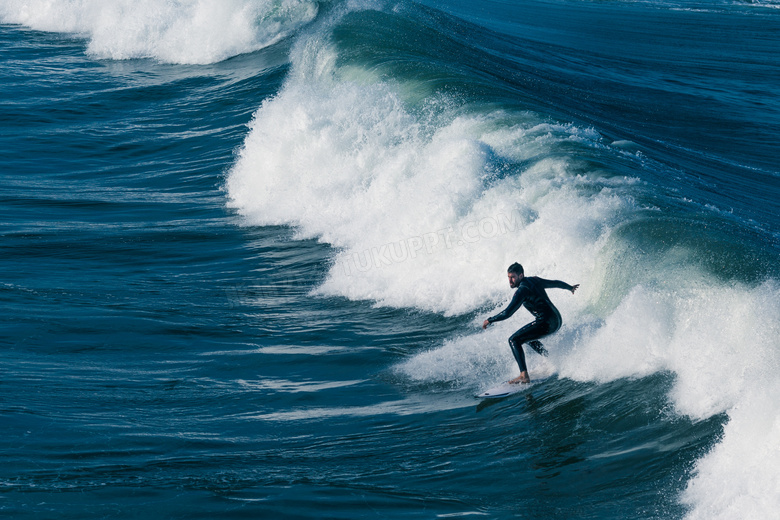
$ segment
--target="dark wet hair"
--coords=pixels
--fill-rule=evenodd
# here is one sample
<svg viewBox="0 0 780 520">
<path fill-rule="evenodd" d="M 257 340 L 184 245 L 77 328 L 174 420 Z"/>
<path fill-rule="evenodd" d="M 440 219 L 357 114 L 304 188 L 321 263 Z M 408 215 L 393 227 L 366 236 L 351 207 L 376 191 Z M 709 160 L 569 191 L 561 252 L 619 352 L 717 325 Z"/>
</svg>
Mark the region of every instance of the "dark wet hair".
<svg viewBox="0 0 780 520">
<path fill-rule="evenodd" d="M 509 267 L 507 271 L 509 273 L 513 273 L 517 275 L 524 275 L 524 270 L 521 264 L 520 264 L 516 262 L 509 266 Z"/>
</svg>

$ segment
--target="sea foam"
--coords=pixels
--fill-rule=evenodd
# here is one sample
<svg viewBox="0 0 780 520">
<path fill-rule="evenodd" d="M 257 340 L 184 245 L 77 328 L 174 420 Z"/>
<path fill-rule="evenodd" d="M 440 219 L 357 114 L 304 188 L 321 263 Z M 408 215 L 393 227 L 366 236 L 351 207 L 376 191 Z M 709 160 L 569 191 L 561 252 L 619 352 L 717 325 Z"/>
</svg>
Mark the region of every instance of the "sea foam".
<svg viewBox="0 0 780 520">
<path fill-rule="evenodd" d="M 272 44 L 289 35 L 315 18 L 318 11 L 318 2 L 297 0 L 180 0 L 174 1 L 136 0 L 7 0 L 0 4 L 0 19 L 5 23 L 21 24 L 37 30 L 79 34 L 89 39 L 87 51 L 93 57 L 106 59 L 153 58 L 163 62 L 197 64 L 214 63 L 239 54 L 254 51 Z"/>
<path fill-rule="evenodd" d="M 521 259 L 538 274 L 579 280 L 591 270 L 600 239 L 630 201 L 615 194 L 634 181 L 623 179 L 592 179 L 570 173 L 570 160 L 551 153 L 558 148 L 600 146 L 599 136 L 590 130 L 552 123 L 531 114 L 471 113 L 443 98 L 428 105 L 409 107 L 393 85 L 342 80 L 330 45 L 300 44 L 291 78 L 276 97 L 265 102 L 256 114 L 248 136 L 226 183 L 231 203 L 254 225 L 283 224 L 295 226 L 301 236 L 315 237 L 336 247 L 333 264 L 319 291 L 399 307 L 414 307 L 450 315 L 467 312 L 500 298 L 505 284 L 501 274 L 511 262 Z M 509 164 L 527 163 L 521 175 L 508 174 Z"/>
</svg>

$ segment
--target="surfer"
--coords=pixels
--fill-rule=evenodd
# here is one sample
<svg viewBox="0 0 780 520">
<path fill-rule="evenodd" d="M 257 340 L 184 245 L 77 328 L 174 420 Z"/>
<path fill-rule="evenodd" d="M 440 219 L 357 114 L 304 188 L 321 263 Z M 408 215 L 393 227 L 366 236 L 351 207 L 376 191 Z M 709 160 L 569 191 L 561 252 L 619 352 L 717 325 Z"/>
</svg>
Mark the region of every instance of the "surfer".
<svg viewBox="0 0 780 520">
<path fill-rule="evenodd" d="M 562 321 L 559 311 L 551 302 L 545 290 L 549 288 L 557 288 L 569 290 L 573 293 L 577 290 L 579 284 L 573 286 L 561 281 L 549 280 L 537 277 L 525 277 L 523 266 L 518 263 L 513 263 L 508 269 L 507 273 L 510 287 L 516 289 L 513 297 L 507 308 L 494 316 L 487 318 L 481 328 L 486 329 L 490 323 L 504 320 L 512 316 L 522 305 L 535 317 L 534 321 L 524 326 L 509 338 L 509 345 L 521 371 L 520 376 L 508 382 L 515 384 L 530 382 L 522 346 L 525 342 L 540 355 L 547 355 L 547 351 L 538 340 L 557 331 L 561 327 Z"/>
</svg>

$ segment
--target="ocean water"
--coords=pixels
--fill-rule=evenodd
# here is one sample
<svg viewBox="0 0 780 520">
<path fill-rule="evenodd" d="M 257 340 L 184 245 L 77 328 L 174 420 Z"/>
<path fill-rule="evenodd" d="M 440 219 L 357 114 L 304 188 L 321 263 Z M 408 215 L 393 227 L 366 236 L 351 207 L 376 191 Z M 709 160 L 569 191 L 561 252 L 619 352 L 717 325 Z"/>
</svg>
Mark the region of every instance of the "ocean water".
<svg viewBox="0 0 780 520">
<path fill-rule="evenodd" d="M 363 1 L 225 0 L 1 0 L 0 5 L 0 142 L 2 149 L 0 291 L 0 515 L 9 518 L 284 518 L 776 519 L 780 503 L 780 179 L 777 138 L 780 131 L 780 3 L 768 1 L 613 0 Z M 531 274 L 582 284 L 579 292 L 549 291 L 565 320 L 561 331 L 544 341 L 550 357 L 527 354 L 534 385 L 511 398 L 481 403 L 474 395 L 518 373 L 505 339 L 531 318 L 523 311 L 484 332 L 478 325 L 512 298 L 504 272 L 516 260 Z"/>
</svg>

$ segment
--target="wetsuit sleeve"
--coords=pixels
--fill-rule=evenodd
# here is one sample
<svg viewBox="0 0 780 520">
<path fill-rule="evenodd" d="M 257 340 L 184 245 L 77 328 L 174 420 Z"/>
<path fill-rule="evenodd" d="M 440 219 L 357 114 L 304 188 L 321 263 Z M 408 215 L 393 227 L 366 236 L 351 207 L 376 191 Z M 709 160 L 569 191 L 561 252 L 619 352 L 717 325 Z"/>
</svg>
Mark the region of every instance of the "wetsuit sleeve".
<svg viewBox="0 0 780 520">
<path fill-rule="evenodd" d="M 565 289 L 571 291 L 574 287 L 562 281 L 556 280 L 549 280 L 541 278 L 536 278 L 540 283 L 544 289 L 553 288 Z"/>
<path fill-rule="evenodd" d="M 504 320 L 512 316 L 521 306 L 525 298 L 525 291 L 521 289 L 517 289 L 508 307 L 498 314 L 487 319 L 488 322 L 491 323 Z"/>
</svg>

